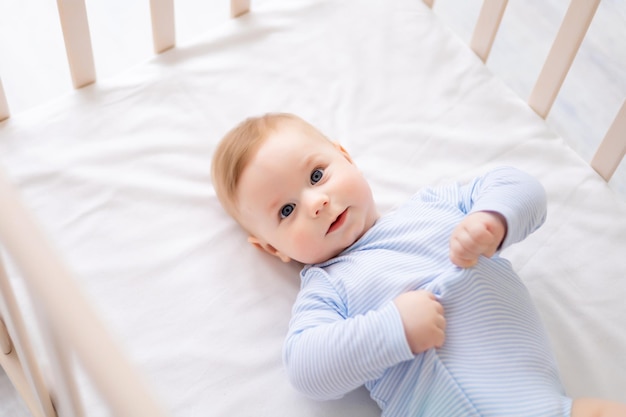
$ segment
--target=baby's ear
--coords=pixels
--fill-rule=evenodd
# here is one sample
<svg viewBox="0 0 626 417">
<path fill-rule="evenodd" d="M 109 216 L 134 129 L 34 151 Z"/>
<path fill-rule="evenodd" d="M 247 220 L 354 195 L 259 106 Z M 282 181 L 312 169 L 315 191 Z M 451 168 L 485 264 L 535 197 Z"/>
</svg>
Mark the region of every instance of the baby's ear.
<svg viewBox="0 0 626 417">
<path fill-rule="evenodd" d="M 282 261 L 286 263 L 290 262 L 291 258 L 284 254 L 279 251 L 270 244 L 259 239 L 253 236 L 248 236 L 248 242 L 257 248 L 272 255 L 278 257 Z"/>
<path fill-rule="evenodd" d="M 350 163 L 353 163 L 353 161 L 347 150 L 339 143 L 337 142 L 333 142 L 333 144 L 335 147 L 335 148 L 339 150 Z"/>
</svg>

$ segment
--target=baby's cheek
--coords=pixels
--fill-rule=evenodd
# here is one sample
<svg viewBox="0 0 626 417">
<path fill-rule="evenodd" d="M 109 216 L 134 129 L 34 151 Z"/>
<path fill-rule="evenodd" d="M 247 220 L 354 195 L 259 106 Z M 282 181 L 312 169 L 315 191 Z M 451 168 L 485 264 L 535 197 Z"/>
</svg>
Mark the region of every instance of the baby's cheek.
<svg viewBox="0 0 626 417">
<path fill-rule="evenodd" d="M 290 241 L 290 247 L 293 252 L 291 256 L 292 258 L 304 263 L 315 263 L 321 261 L 320 257 L 321 257 L 324 250 L 324 245 L 315 235 L 305 228 L 293 228 Z"/>
</svg>

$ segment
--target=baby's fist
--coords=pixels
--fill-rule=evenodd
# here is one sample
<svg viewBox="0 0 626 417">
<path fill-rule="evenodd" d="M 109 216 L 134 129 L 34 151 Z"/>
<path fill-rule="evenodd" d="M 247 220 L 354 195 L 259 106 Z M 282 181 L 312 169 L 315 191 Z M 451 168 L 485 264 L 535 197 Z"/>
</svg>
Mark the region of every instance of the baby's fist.
<svg viewBox="0 0 626 417">
<path fill-rule="evenodd" d="M 424 290 L 410 291 L 401 294 L 397 297 L 394 300 L 402 321 L 407 341 L 412 353 L 417 354 L 434 347 L 440 347 L 444 344 L 446 323 L 443 307 L 432 293 Z"/>
<path fill-rule="evenodd" d="M 493 256 L 498 249 L 506 234 L 506 219 L 500 214 L 495 212 L 483 211 L 472 213 L 465 217 L 454 230 L 450 239 L 450 259 L 455 265 L 465 268 L 475 265 L 481 255 L 488 257 Z"/>
</svg>

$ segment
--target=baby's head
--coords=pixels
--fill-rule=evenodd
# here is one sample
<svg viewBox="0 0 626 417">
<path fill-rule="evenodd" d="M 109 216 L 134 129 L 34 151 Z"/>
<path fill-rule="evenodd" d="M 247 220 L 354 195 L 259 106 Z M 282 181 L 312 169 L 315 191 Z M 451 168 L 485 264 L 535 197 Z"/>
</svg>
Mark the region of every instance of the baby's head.
<svg viewBox="0 0 626 417">
<path fill-rule="evenodd" d="M 245 120 L 225 135 L 214 154 L 212 166 L 212 178 L 219 200 L 225 209 L 250 235 L 249 242 L 286 262 L 293 260 L 306 264 L 322 262 L 338 254 L 362 236 L 376 221 L 378 214 L 369 185 L 348 154 L 338 143 L 333 143 L 314 127 L 300 118 L 290 114 L 268 114 Z"/>
</svg>

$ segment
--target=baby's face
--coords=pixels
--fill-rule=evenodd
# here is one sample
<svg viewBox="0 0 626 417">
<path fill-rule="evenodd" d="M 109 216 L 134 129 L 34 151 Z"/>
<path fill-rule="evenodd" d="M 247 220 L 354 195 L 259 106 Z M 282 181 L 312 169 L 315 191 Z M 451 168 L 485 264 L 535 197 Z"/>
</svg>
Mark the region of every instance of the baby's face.
<svg viewBox="0 0 626 417">
<path fill-rule="evenodd" d="M 336 255 L 360 238 L 374 223 L 378 217 L 370 187 L 347 153 L 339 145 L 304 132 L 295 125 L 287 124 L 267 138 L 249 162 L 242 175 L 237 189 L 239 219 L 252 235 L 251 242 L 285 261 L 292 259 L 306 264 L 322 262 Z"/>
</svg>

